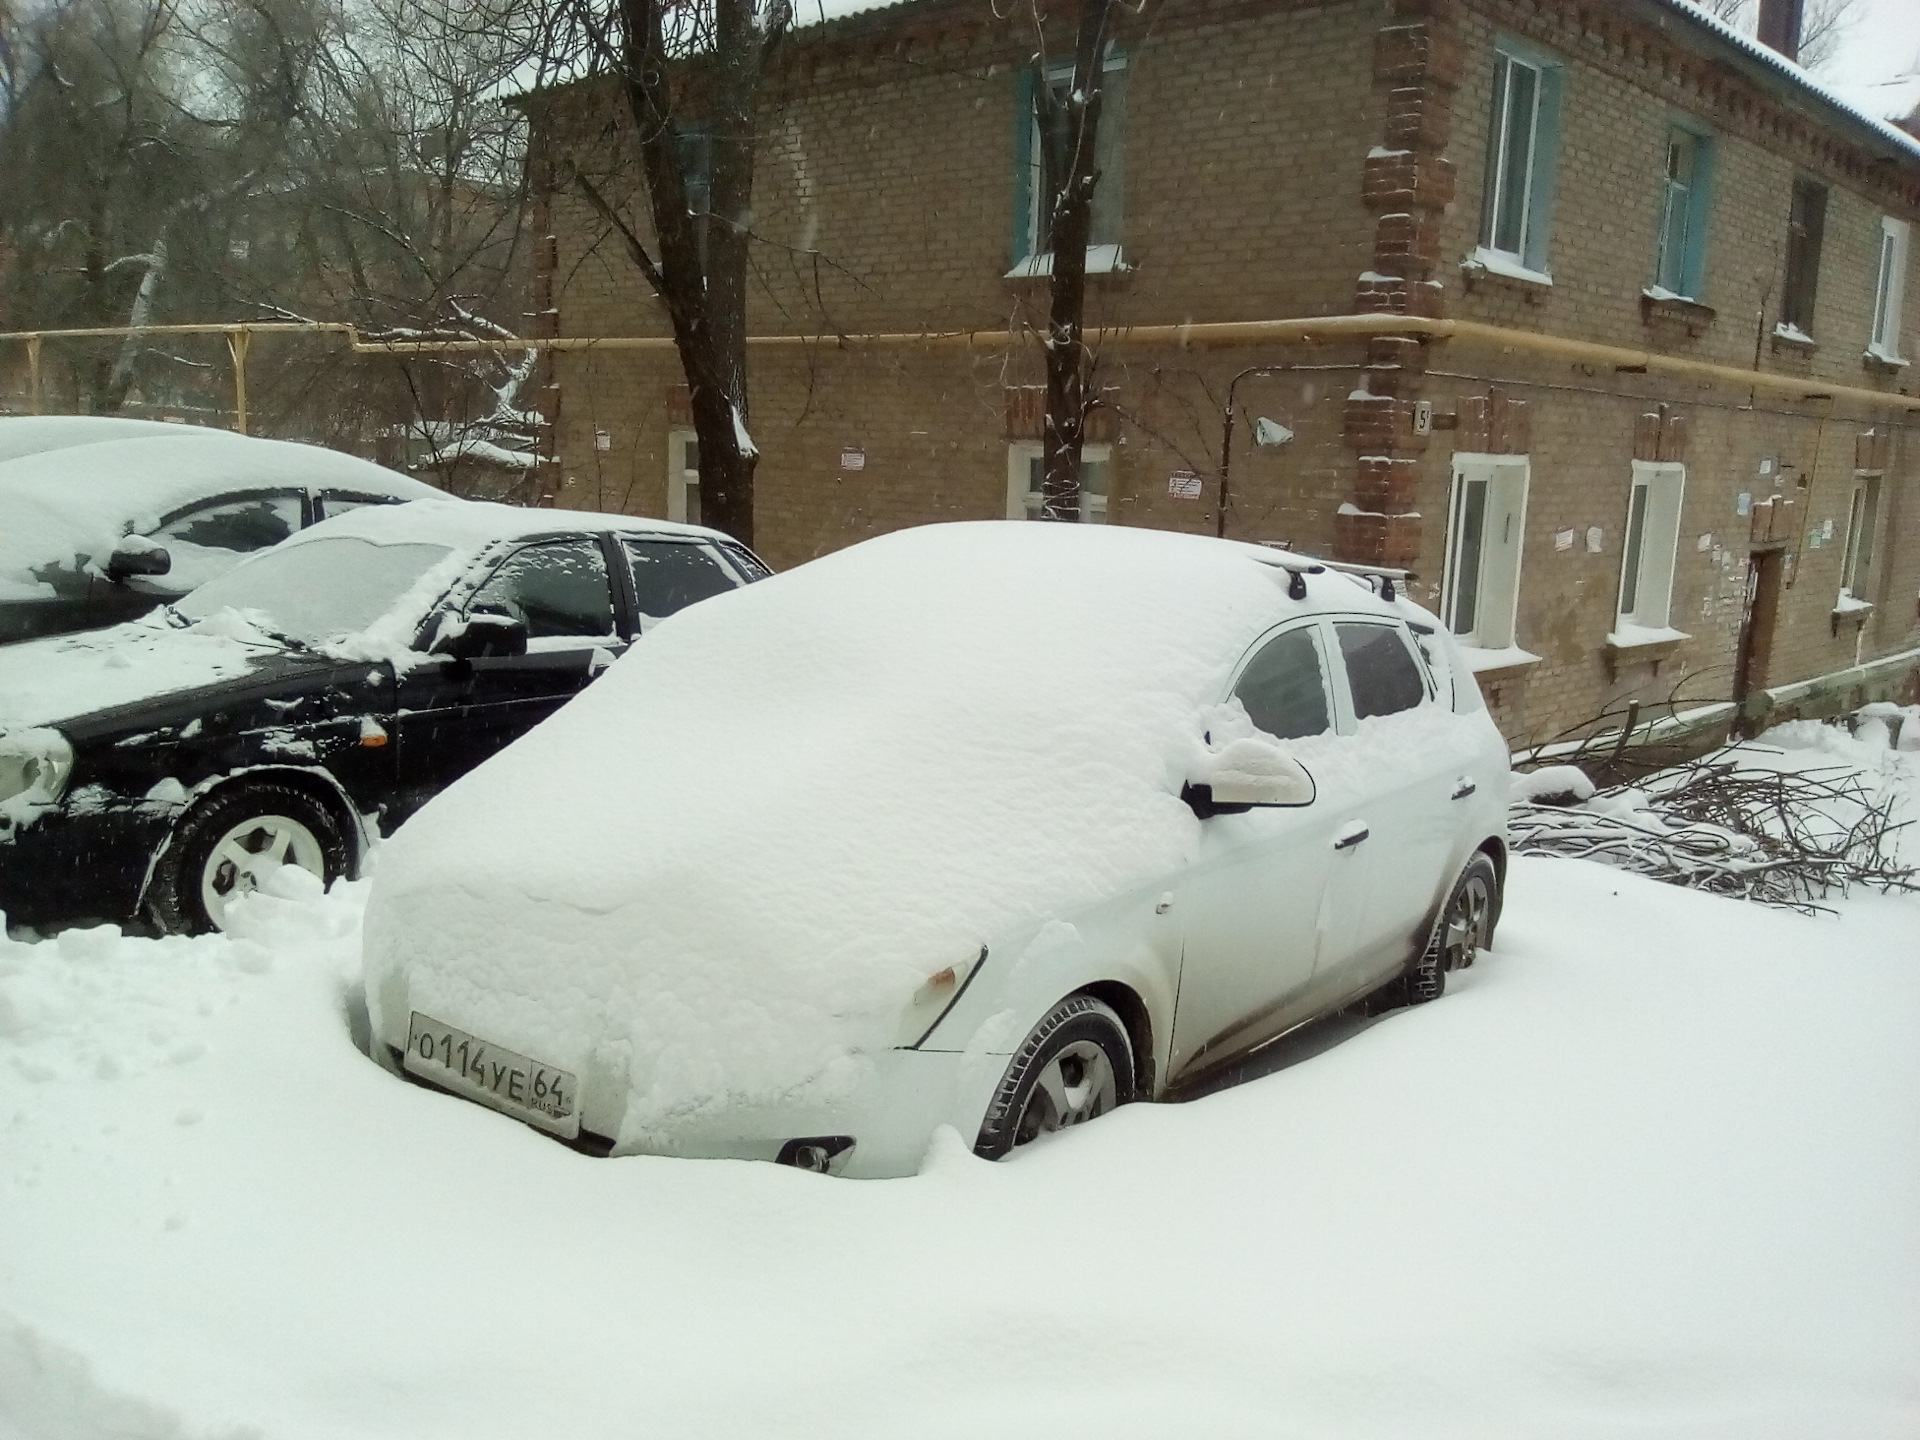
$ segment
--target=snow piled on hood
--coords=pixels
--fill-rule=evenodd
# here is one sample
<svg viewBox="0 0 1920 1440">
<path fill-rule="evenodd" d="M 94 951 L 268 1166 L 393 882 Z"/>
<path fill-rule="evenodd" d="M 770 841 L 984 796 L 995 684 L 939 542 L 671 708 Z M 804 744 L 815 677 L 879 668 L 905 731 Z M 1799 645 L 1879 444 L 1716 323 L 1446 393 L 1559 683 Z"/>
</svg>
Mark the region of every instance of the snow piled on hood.
<svg viewBox="0 0 1920 1440">
<path fill-rule="evenodd" d="M 362 459 L 311 445 L 254 438 L 197 428 L 157 426 L 156 430 L 184 432 L 87 441 L 0 461 L 0 581 L 18 589 L 35 584 L 32 572 L 47 565 L 72 565 L 78 557 L 103 560 L 124 533 L 151 529 L 172 510 L 228 492 L 272 486 L 292 488 L 333 487 L 402 499 L 443 496 L 432 487 Z"/>
<path fill-rule="evenodd" d="M 264 652 L 285 648 L 247 626 L 243 618 L 226 610 L 186 629 L 173 627 L 162 609 L 115 627 L 0 646 L 0 733 L 65 722 L 82 716 L 168 694 L 188 691 L 248 674 Z"/>
<path fill-rule="evenodd" d="M 1287 574 L 1250 547 L 1149 530 L 986 522 L 898 531 L 693 607 L 667 621 L 579 699 L 436 799 L 398 833 L 385 854 L 368 913 L 369 994 L 423 1011 L 551 1063 L 629 1065 L 624 1144 L 703 1107 L 833 1085 L 859 1053 L 891 1045 L 900 1010 L 926 978 L 1022 922 L 1059 915 L 1186 862 L 1200 832 L 1179 791 L 1203 758 L 1207 714 L 1243 650 L 1264 628 L 1304 609 L 1286 596 Z M 1334 574 L 1315 578 L 1316 600 L 1391 613 L 1360 586 Z"/>
</svg>

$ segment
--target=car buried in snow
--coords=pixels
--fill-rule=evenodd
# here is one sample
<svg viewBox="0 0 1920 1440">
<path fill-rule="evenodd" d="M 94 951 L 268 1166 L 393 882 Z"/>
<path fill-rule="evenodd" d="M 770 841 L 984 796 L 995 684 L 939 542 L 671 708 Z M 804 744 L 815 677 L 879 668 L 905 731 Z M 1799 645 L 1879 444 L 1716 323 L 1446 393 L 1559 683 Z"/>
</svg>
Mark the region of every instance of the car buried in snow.
<svg viewBox="0 0 1920 1440">
<path fill-rule="evenodd" d="M 433 487 L 370 462 L 313 445 L 255 438 L 194 426 L 109 417 L 0 417 L 0 644 L 115 624 L 148 612 L 224 572 L 244 558 L 322 519 L 365 506 L 441 496 Z"/>
<path fill-rule="evenodd" d="M 592 1153 L 755 1158 L 862 1177 L 912 1174 L 943 1125 L 990 1158 L 1134 1100 L 1164 1097 L 1302 1024 L 1371 996 L 1386 1004 L 1428 1000 L 1491 939 L 1505 870 L 1506 749 L 1451 638 L 1388 571 L 1360 572 L 1257 546 L 1132 528 L 987 523 L 928 526 L 866 541 L 680 616 L 578 703 L 432 800 L 384 851 L 366 914 L 366 977 L 374 1056 L 391 1070 L 493 1108 Z"/>
<path fill-rule="evenodd" d="M 288 863 L 329 881 L 355 873 L 372 838 L 397 826 L 440 789 L 559 710 L 636 640 L 678 609 L 767 574 L 753 553 L 714 530 L 636 518 L 441 499 L 359 509 L 306 529 L 163 608 L 118 627 L 0 647 L 0 909 L 10 924 L 38 926 L 83 920 L 143 922 L 169 933 L 224 928 L 229 904 Z"/>
</svg>

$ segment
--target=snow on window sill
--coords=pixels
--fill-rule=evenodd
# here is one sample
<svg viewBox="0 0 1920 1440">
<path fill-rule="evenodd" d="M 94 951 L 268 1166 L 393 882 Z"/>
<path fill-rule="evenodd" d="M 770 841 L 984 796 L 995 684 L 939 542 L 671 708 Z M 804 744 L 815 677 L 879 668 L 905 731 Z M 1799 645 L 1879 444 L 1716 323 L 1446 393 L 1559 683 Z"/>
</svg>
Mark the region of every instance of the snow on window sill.
<svg viewBox="0 0 1920 1440">
<path fill-rule="evenodd" d="M 1817 348 L 1816 343 L 1809 334 L 1795 325 L 1785 322 L 1779 322 L 1773 329 L 1772 338 L 1776 347 L 1782 344 L 1801 347 L 1810 350 Z"/>
<path fill-rule="evenodd" d="M 1477 675 L 1486 673 L 1523 670 L 1540 663 L 1541 657 L 1516 646 L 1492 649 L 1463 645 L 1459 649 L 1469 669 Z"/>
<path fill-rule="evenodd" d="M 1517 257 L 1483 247 L 1477 247 L 1460 267 L 1470 278 L 1476 275 L 1484 275 L 1550 289 L 1554 283 L 1549 273 L 1531 268 Z"/>
<path fill-rule="evenodd" d="M 1121 246 L 1116 243 L 1089 246 L 1086 253 L 1086 274 L 1123 274 L 1130 268 L 1124 262 Z M 1016 264 L 1004 277 L 1009 280 L 1045 277 L 1052 275 L 1053 255 L 1049 252 L 1029 256 Z"/>
<path fill-rule="evenodd" d="M 1896 370 L 1907 368 L 1911 362 L 1877 345 L 1870 345 L 1863 355 L 1863 362 L 1871 368 L 1878 368 Z"/>
<path fill-rule="evenodd" d="M 1637 648 L 1676 644 L 1693 638 L 1690 634 L 1669 626 L 1653 627 L 1640 625 L 1622 619 L 1606 638 L 1607 645 L 1617 650 L 1631 650 Z"/>
<path fill-rule="evenodd" d="M 1651 325 L 1657 322 L 1675 322 L 1684 325 L 1690 335 L 1698 337 L 1714 322 L 1717 311 L 1695 299 L 1656 285 L 1644 288 L 1640 295 L 1643 323 Z"/>
<path fill-rule="evenodd" d="M 1833 607 L 1833 613 L 1838 616 L 1862 616 L 1872 611 L 1874 607 L 1871 602 L 1855 598 L 1848 590 L 1842 589 Z"/>
</svg>

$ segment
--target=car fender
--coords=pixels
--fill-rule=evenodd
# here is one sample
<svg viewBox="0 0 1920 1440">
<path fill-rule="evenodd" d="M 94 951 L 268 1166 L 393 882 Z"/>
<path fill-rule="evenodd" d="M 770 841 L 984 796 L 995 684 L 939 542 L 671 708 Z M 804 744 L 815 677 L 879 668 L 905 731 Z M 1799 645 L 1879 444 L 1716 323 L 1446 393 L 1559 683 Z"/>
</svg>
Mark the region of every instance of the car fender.
<svg viewBox="0 0 1920 1440">
<path fill-rule="evenodd" d="M 177 803 L 172 824 L 148 860 L 139 891 L 138 908 L 144 908 L 155 872 L 180 833 L 180 821 L 208 796 L 241 780 L 293 776 L 295 783 L 309 789 L 316 781 L 329 794 L 338 813 L 350 817 L 346 837 L 350 846 L 353 867 L 356 872 L 379 832 L 375 818 L 362 813 L 336 778 L 323 767 L 267 763 L 239 767 L 199 780 Z"/>
<path fill-rule="evenodd" d="M 1061 916 L 1031 920 L 1006 930 L 986 945 L 986 953 L 962 993 L 916 1049 L 958 1051 L 989 1061 L 996 1077 L 1030 1032 L 1061 1000 L 1080 992 L 1110 992 L 1132 1029 L 1146 1028 L 1148 1053 L 1136 1057 L 1144 1089 L 1152 1093 L 1166 1070 L 1182 951 L 1180 922 L 1168 903 L 1170 884 L 1163 880 Z"/>
</svg>

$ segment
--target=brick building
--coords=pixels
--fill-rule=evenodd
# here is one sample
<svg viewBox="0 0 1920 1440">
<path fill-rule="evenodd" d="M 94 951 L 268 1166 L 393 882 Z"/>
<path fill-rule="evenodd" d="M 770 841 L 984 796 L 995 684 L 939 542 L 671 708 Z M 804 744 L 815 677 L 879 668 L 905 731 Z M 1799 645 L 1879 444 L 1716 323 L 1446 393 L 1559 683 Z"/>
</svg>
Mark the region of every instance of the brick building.
<svg viewBox="0 0 1920 1440">
<path fill-rule="evenodd" d="M 1913 691 L 1920 657 L 1920 419 L 1902 294 L 1920 295 L 1911 227 L 1920 216 L 1920 142 L 1846 108 L 1777 55 L 1672 0 L 1158 0 L 1110 54 L 1088 311 L 1100 362 L 1084 519 L 1225 534 L 1416 571 L 1415 593 L 1466 637 L 1495 713 L 1514 741 L 1546 739 L 1630 703 L 1723 719 L 1736 701 L 1756 720 Z M 758 546 L 780 567 L 907 523 L 1026 515 L 1036 482 L 1045 258 L 1033 255 L 1032 31 L 979 0 L 912 0 L 800 32 L 779 62 L 755 176 L 759 270 L 749 324 Z M 684 392 L 658 307 L 586 206 L 553 189 L 544 279 L 559 336 L 643 337 L 623 346 L 558 352 L 549 367 L 560 503 L 683 516 L 690 500 Z M 585 85 L 527 99 L 542 169 L 619 119 L 607 94 Z M 1232 391 L 1236 439 L 1223 467 L 1223 416 Z"/>
</svg>

